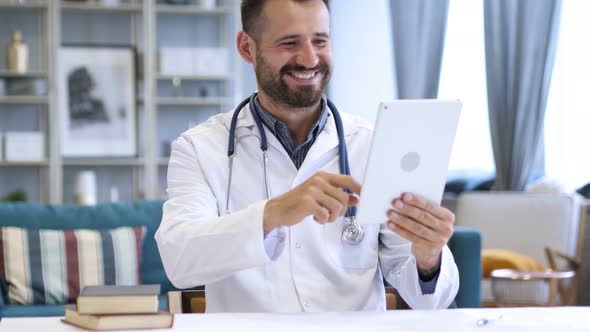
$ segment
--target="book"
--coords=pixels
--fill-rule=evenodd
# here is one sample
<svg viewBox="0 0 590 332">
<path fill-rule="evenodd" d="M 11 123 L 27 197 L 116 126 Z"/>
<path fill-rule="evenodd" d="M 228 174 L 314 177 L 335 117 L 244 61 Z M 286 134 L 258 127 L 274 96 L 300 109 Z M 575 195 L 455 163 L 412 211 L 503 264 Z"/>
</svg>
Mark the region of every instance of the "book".
<svg viewBox="0 0 590 332">
<path fill-rule="evenodd" d="M 174 316 L 167 312 L 161 312 L 150 314 L 124 314 L 102 315 L 93 315 L 81 314 L 73 308 L 66 308 L 63 322 L 85 329 L 94 330 L 110 330 L 133 329 L 149 329 L 168 328 L 172 327 Z"/>
<path fill-rule="evenodd" d="M 168 309 L 169 312 L 174 314 L 178 313 L 182 313 L 182 291 L 169 291 L 167 295 L 167 299 Z"/>
<path fill-rule="evenodd" d="M 157 313 L 159 309 L 159 305 L 158 296 L 160 292 L 160 285 L 138 285 L 134 286 L 105 285 L 101 286 L 87 286 L 83 288 L 76 301 L 78 314 L 130 314 Z"/>
</svg>

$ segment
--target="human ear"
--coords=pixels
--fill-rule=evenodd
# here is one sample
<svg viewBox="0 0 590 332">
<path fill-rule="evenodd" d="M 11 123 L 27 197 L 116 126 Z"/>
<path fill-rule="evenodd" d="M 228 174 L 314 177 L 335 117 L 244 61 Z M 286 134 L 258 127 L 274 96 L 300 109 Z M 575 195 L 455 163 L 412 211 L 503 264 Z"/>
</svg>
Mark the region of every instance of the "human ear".
<svg viewBox="0 0 590 332">
<path fill-rule="evenodd" d="M 253 64 L 255 56 L 254 40 L 243 30 L 238 33 L 236 40 L 236 43 L 238 51 L 241 57 L 248 63 Z"/>
</svg>

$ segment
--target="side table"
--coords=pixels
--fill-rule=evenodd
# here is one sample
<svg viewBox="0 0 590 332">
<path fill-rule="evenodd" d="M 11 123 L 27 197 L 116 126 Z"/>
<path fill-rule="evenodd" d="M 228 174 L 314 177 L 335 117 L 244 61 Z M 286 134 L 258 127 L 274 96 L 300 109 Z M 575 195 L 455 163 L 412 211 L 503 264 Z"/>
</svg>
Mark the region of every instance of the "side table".
<svg viewBox="0 0 590 332">
<path fill-rule="evenodd" d="M 564 303 L 566 294 L 562 294 L 558 297 L 558 289 L 559 282 L 571 282 L 575 275 L 575 271 L 556 271 L 552 270 L 538 271 L 518 271 L 510 269 L 499 269 L 491 272 L 492 291 L 495 301 L 498 306 L 554 306 L 558 304 L 558 299 L 560 297 L 560 303 Z"/>
</svg>

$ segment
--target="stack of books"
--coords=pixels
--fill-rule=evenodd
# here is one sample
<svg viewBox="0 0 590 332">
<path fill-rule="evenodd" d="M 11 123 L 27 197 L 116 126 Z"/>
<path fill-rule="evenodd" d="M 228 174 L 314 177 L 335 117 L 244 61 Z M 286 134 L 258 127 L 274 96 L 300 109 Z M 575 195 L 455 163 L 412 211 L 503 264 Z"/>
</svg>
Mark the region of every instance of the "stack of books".
<svg viewBox="0 0 590 332">
<path fill-rule="evenodd" d="M 76 307 L 66 308 L 63 322 L 86 329 L 95 330 L 141 329 L 171 328 L 173 323 L 173 314 L 159 311 L 159 304 L 158 297 L 160 290 L 160 285 L 140 285 L 136 286 L 85 286 L 77 298 Z"/>
</svg>

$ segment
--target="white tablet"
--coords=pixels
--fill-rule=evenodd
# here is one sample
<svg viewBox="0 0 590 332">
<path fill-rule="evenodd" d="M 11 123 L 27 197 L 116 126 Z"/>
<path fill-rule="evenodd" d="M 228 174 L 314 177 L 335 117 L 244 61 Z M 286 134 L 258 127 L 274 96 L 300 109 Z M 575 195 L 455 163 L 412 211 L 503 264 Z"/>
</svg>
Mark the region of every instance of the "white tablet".
<svg viewBox="0 0 590 332">
<path fill-rule="evenodd" d="M 391 201 L 405 192 L 415 193 L 437 203 L 441 202 L 447 175 L 449 162 L 462 105 L 461 101 L 423 100 L 400 100 L 380 104 L 362 185 L 360 200 L 357 210 L 357 221 L 362 224 L 383 223 L 387 221 L 386 213 L 391 207 Z"/>
</svg>

